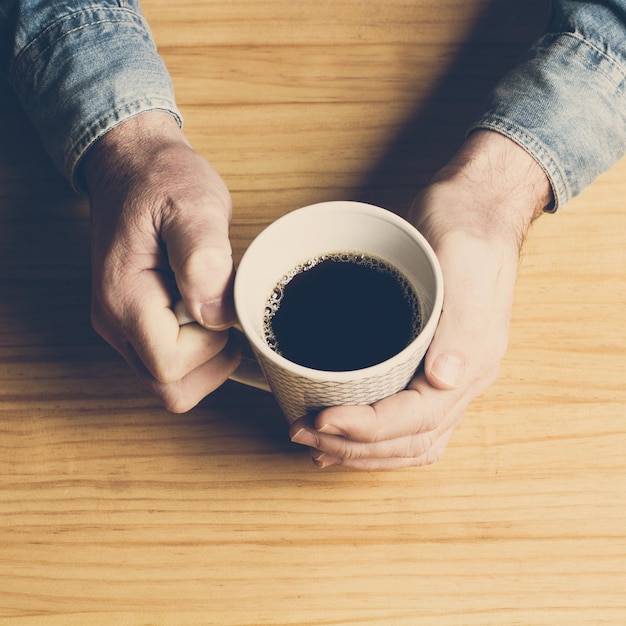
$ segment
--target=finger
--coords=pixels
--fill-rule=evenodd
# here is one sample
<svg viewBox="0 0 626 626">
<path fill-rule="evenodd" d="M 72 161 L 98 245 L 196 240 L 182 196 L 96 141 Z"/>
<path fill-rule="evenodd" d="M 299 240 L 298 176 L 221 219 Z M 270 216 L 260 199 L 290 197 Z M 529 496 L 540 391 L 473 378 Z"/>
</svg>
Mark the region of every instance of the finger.
<svg viewBox="0 0 626 626">
<path fill-rule="evenodd" d="M 369 406 L 363 405 L 334 406 L 320 412 L 315 419 L 313 427 L 320 433 L 341 436 L 353 441 L 368 443 L 398 438 L 408 435 L 429 432 L 440 426 L 463 400 L 463 392 L 459 390 L 442 391 L 434 388 L 430 385 L 423 373 L 419 373 L 405 390 L 381 400 Z M 292 425 L 292 433 L 296 432 Z"/>
<path fill-rule="evenodd" d="M 450 428 L 440 433 L 433 439 L 432 443 L 422 454 L 405 456 L 388 455 L 387 450 L 378 450 L 379 454 L 372 448 L 365 450 L 363 456 L 355 457 L 338 457 L 331 454 L 314 449 L 310 450 L 313 462 L 320 470 L 333 465 L 337 465 L 347 469 L 362 470 L 389 470 L 429 465 L 439 461 L 442 457 L 445 450 L 454 432 L 454 426 Z M 413 444 L 400 441 L 395 444 L 398 450 L 406 447 L 410 448 Z"/>
<path fill-rule="evenodd" d="M 437 329 L 424 361 L 424 370 L 429 383 L 437 388 L 446 390 L 467 387 L 476 374 L 477 363 L 482 362 L 497 365 L 506 347 L 510 309 L 517 265 L 516 258 L 504 259 L 505 254 L 512 254 L 509 248 L 498 250 L 465 233 L 453 233 L 437 248 L 446 286 L 446 292 L 443 308 Z"/>
<path fill-rule="evenodd" d="M 456 419 L 452 425 L 447 423 L 438 429 L 374 442 L 355 441 L 338 435 L 329 435 L 301 425 L 292 436 L 292 441 L 296 442 L 343 461 L 363 459 L 384 459 L 399 458 L 419 460 L 430 455 L 438 450 L 437 445 L 441 437 L 441 433 L 452 429 L 456 423 Z"/>
<path fill-rule="evenodd" d="M 167 248 L 169 263 L 175 275 L 176 282 L 182 298 L 194 319 L 207 328 L 219 330 L 232 326 L 236 319 L 232 297 L 234 270 L 231 247 L 228 235 L 232 207 L 229 193 L 221 179 L 208 163 L 203 163 L 208 183 L 193 197 L 186 196 L 184 206 L 170 207 L 169 213 L 163 221 L 162 236 Z"/>
<path fill-rule="evenodd" d="M 236 343 L 229 343 L 224 350 L 211 359 L 188 373 L 180 379 L 169 383 L 163 383 L 155 379 L 147 369 L 130 344 L 121 346 L 119 351 L 132 368 L 144 382 L 153 394 L 157 396 L 166 409 L 174 413 L 183 413 L 192 409 L 204 398 L 224 383 L 228 377 L 239 365 L 241 353 Z"/>
<path fill-rule="evenodd" d="M 190 372 L 216 356 L 226 345 L 228 333 L 207 330 L 194 323 L 180 327 L 171 306 L 172 300 L 160 273 L 153 271 L 145 271 L 124 285 L 124 292 L 119 294 L 119 299 L 124 301 L 124 305 L 107 315 L 94 305 L 92 314 L 94 326 L 99 333 L 120 352 L 129 343 L 134 352 L 154 379 L 162 383 L 178 381 Z"/>
</svg>

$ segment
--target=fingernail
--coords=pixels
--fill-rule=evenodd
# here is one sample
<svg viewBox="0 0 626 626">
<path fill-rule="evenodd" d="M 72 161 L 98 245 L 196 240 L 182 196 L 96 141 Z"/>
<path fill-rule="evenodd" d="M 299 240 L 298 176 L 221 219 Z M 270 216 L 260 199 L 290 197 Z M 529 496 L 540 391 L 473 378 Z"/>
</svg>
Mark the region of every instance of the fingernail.
<svg viewBox="0 0 626 626">
<path fill-rule="evenodd" d="M 341 461 L 338 458 L 316 450 L 311 453 L 313 462 L 317 468 L 322 469 L 339 463 Z"/>
<path fill-rule="evenodd" d="M 291 441 L 300 444 L 311 447 L 316 447 L 319 445 L 319 441 L 316 435 L 312 432 L 304 428 L 300 428 L 291 438 Z"/>
<path fill-rule="evenodd" d="M 218 299 L 202 304 L 200 310 L 203 326 L 210 329 L 217 330 L 221 330 L 231 325 L 235 321 L 234 313 L 231 312 L 222 299 Z"/>
<path fill-rule="evenodd" d="M 334 426 L 330 424 L 325 424 L 317 430 L 320 432 L 327 434 L 341 436 L 345 437 L 346 436 L 345 432 Z"/>
<path fill-rule="evenodd" d="M 464 371 L 465 366 L 463 361 L 457 357 L 453 355 L 443 353 L 438 355 L 431 369 L 430 374 L 448 388 L 455 388 L 460 384 Z"/>
</svg>

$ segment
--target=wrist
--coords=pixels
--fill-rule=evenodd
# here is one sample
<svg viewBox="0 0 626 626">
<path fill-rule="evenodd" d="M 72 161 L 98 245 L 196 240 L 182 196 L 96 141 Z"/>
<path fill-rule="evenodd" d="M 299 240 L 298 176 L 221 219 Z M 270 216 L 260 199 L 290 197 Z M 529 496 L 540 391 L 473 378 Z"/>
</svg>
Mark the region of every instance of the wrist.
<svg viewBox="0 0 626 626">
<path fill-rule="evenodd" d="M 481 130 L 470 135 L 449 163 L 438 172 L 413 211 L 414 221 L 419 224 L 427 223 L 435 219 L 445 219 L 449 227 L 462 229 L 483 237 L 491 234 L 498 235 L 513 233 L 519 247 L 530 225 L 553 201 L 552 189 L 548 177 L 535 159 L 516 143 L 499 133 Z"/>
<path fill-rule="evenodd" d="M 549 179 L 539 163 L 525 150 L 511 139 L 497 132 L 486 130 L 478 130 L 468 137 L 448 166 L 440 172 L 440 176 L 460 176 L 468 182 L 482 186 L 485 193 L 491 193 L 494 201 L 500 203 L 513 204 L 525 209 L 531 216 L 536 217 L 553 203 L 553 196 Z"/>
<path fill-rule="evenodd" d="M 129 180 L 135 171 L 141 171 L 156 158 L 157 154 L 169 146 L 182 145 L 191 147 L 173 115 L 166 111 L 156 110 L 142 113 L 119 124 L 96 141 L 86 154 L 80 166 L 79 174 L 90 197 L 98 188 L 112 180 Z"/>
</svg>

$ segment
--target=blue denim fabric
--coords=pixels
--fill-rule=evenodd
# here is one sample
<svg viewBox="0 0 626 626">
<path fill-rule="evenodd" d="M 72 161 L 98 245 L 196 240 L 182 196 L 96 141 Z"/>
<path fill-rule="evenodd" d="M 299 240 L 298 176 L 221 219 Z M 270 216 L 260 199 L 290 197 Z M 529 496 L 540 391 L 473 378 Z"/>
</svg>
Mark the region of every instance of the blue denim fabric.
<svg viewBox="0 0 626 626">
<path fill-rule="evenodd" d="M 145 110 L 160 109 L 171 111 L 181 123 L 168 73 L 158 53 L 136 0 L 0 0 L 0 71 L 14 87 L 54 162 L 79 191 L 78 164 L 93 142 L 117 124 Z M 626 152 L 626 100 L 625 93 L 626 39 L 626 0 L 554 0 L 552 16 L 545 33 L 513 71 L 503 78 L 488 101 L 483 115 L 471 129 L 488 128 L 507 135 L 525 149 L 541 164 L 551 181 L 555 199 L 553 210 L 560 208 L 618 160 Z"/>
<path fill-rule="evenodd" d="M 551 180 L 555 203 L 548 210 L 555 211 L 564 205 L 623 156 L 626 150 L 626 0 L 586 2 L 578 0 L 553 1 L 552 15 L 545 32 L 515 68 L 501 80 L 489 98 L 482 116 L 470 130 L 485 128 L 500 132 L 515 141 L 536 159 Z"/>
<path fill-rule="evenodd" d="M 76 190 L 80 191 L 78 164 L 91 145 L 114 126 L 133 116 L 148 110 L 161 109 L 169 111 L 181 122 L 175 102 L 172 84 L 166 68 L 156 49 L 148 26 L 140 12 L 139 3 L 134 0 L 0 0 L 0 70 L 16 91 L 24 108 L 42 139 L 48 153 Z"/>
</svg>

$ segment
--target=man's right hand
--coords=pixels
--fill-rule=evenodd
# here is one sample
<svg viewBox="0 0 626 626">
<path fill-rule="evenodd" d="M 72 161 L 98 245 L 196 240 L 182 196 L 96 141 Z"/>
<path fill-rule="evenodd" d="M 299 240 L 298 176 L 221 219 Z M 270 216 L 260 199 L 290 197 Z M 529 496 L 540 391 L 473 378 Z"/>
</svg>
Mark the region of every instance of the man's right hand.
<svg viewBox="0 0 626 626">
<path fill-rule="evenodd" d="M 236 321 L 232 296 L 234 269 L 228 234 L 232 210 L 231 198 L 225 183 L 205 159 L 193 151 L 172 115 L 160 110 L 137 115 L 111 130 L 88 151 L 83 164 L 83 172 L 90 199 L 92 216 L 92 322 L 97 332 L 113 346 L 140 375 L 168 409 L 177 413 L 189 410 L 226 380 L 240 362 L 239 350 L 228 341 L 228 329 Z M 172 308 L 180 297 L 197 323 L 180 326 Z"/>
</svg>

